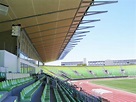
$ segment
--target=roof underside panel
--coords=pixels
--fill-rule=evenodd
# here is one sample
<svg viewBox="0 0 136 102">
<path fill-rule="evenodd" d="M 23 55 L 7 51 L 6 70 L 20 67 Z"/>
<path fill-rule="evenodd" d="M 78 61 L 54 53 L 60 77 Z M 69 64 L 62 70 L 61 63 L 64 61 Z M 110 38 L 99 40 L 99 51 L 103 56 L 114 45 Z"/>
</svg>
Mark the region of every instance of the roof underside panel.
<svg viewBox="0 0 136 102">
<path fill-rule="evenodd" d="M 65 48 L 65 47 L 71 38 L 77 28 L 85 13 L 88 8 L 92 2 L 92 0 L 5 0 L 7 1 L 3 1 L 3 3 L 9 5 L 9 11 L 7 16 L 0 16 L 0 32 L 6 31 L 11 29 L 12 24 L 21 24 L 21 26 L 26 32 L 32 43 L 37 51 L 44 62 L 52 61 L 58 59 L 62 53 Z M 87 1 L 89 2 L 84 2 Z"/>
</svg>

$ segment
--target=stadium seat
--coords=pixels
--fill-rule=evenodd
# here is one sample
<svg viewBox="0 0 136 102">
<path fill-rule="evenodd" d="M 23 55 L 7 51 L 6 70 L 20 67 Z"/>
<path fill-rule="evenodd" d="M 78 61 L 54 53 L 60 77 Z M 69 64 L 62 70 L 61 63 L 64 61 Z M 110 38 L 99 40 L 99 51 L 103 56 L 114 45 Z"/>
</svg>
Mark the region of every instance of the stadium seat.
<svg viewBox="0 0 136 102">
<path fill-rule="evenodd" d="M 10 96 L 4 100 L 2 101 L 7 102 L 18 102 L 18 97 L 16 96 Z"/>
<path fill-rule="evenodd" d="M 56 98 L 56 102 L 63 102 L 60 96 L 60 94 L 59 94 L 57 89 L 56 88 L 52 89 L 54 90 L 55 98 Z"/>
<path fill-rule="evenodd" d="M 20 98 L 21 102 L 31 102 L 32 95 L 36 92 L 37 89 L 41 86 L 42 82 L 41 83 L 39 79 L 38 81 L 37 81 L 31 85 L 30 85 L 23 89 L 20 93 Z"/>
<path fill-rule="evenodd" d="M 73 97 L 73 90 L 70 90 L 69 87 L 68 87 L 65 85 L 62 84 L 60 85 L 63 90 L 67 96 L 70 100 L 70 102 L 76 102 L 76 99 Z M 77 101 L 80 102 L 78 99 Z"/>
<path fill-rule="evenodd" d="M 28 78 L 22 78 L 9 80 L 4 81 L 0 82 L 0 91 L 10 91 L 14 88 L 21 85 L 26 83 L 32 80 L 34 78 L 30 77 L 26 77 Z"/>
<path fill-rule="evenodd" d="M 63 96 L 65 101 L 66 102 L 71 102 L 62 89 L 58 84 L 58 88 L 60 91 L 61 96 Z"/>
<path fill-rule="evenodd" d="M 41 102 L 50 102 L 50 85 L 48 84 L 46 84 L 42 95 L 41 98 Z"/>
<path fill-rule="evenodd" d="M 6 77 L 6 73 L 4 72 L 0 72 L 0 78 L 5 78 Z"/>
<path fill-rule="evenodd" d="M 8 92 L 6 91 L 0 91 L 0 102 L 2 102 L 2 100 L 3 100 L 8 96 Z"/>
</svg>

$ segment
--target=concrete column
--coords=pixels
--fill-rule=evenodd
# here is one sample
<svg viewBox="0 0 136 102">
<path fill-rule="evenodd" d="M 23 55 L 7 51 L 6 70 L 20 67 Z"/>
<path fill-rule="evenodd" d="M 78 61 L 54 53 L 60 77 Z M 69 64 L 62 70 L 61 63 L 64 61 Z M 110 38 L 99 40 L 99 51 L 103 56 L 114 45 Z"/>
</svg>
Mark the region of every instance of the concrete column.
<svg viewBox="0 0 136 102">
<path fill-rule="evenodd" d="M 39 60 L 38 62 L 38 68 L 39 66 Z"/>
<path fill-rule="evenodd" d="M 21 72 L 21 68 L 20 59 L 21 58 L 17 57 L 17 72 L 21 73 L 19 72 Z"/>
</svg>

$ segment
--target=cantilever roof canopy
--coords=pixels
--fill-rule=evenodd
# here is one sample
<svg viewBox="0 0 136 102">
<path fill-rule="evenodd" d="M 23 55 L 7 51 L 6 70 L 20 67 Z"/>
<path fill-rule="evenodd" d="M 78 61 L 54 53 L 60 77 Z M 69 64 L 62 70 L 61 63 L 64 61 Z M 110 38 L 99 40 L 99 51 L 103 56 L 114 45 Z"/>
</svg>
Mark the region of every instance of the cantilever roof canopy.
<svg viewBox="0 0 136 102">
<path fill-rule="evenodd" d="M 11 29 L 12 24 L 21 24 L 21 26 L 26 32 L 32 43 L 43 61 L 46 62 L 55 60 L 59 58 L 73 35 L 84 15 L 87 10 L 91 4 L 93 0 L 3 0 L 3 3 L 9 5 L 9 11 L 7 16 L 0 15 L 0 32 L 3 32 Z"/>
</svg>

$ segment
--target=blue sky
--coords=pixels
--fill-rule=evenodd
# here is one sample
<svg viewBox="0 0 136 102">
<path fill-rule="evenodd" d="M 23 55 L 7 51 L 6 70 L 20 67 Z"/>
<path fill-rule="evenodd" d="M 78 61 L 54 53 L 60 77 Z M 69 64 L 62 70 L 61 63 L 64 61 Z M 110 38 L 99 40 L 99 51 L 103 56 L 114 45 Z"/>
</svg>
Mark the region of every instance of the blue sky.
<svg viewBox="0 0 136 102">
<path fill-rule="evenodd" d="M 67 61 L 82 61 L 84 57 L 85 59 L 86 57 L 87 61 L 103 60 L 112 59 L 110 60 L 129 59 L 136 59 L 136 0 L 118 0 L 118 3 L 111 4 L 99 6 L 95 6 L 90 8 L 89 11 L 108 11 L 107 13 L 90 16 L 84 17 L 85 20 L 101 19 L 101 21 L 82 25 L 80 26 L 95 26 L 94 28 L 86 29 L 90 31 L 91 32 L 87 33 L 85 37 L 67 54 L 63 60 L 49 63 L 47 64 L 57 65 L 55 64 L 60 65 L 60 62 Z"/>
</svg>

